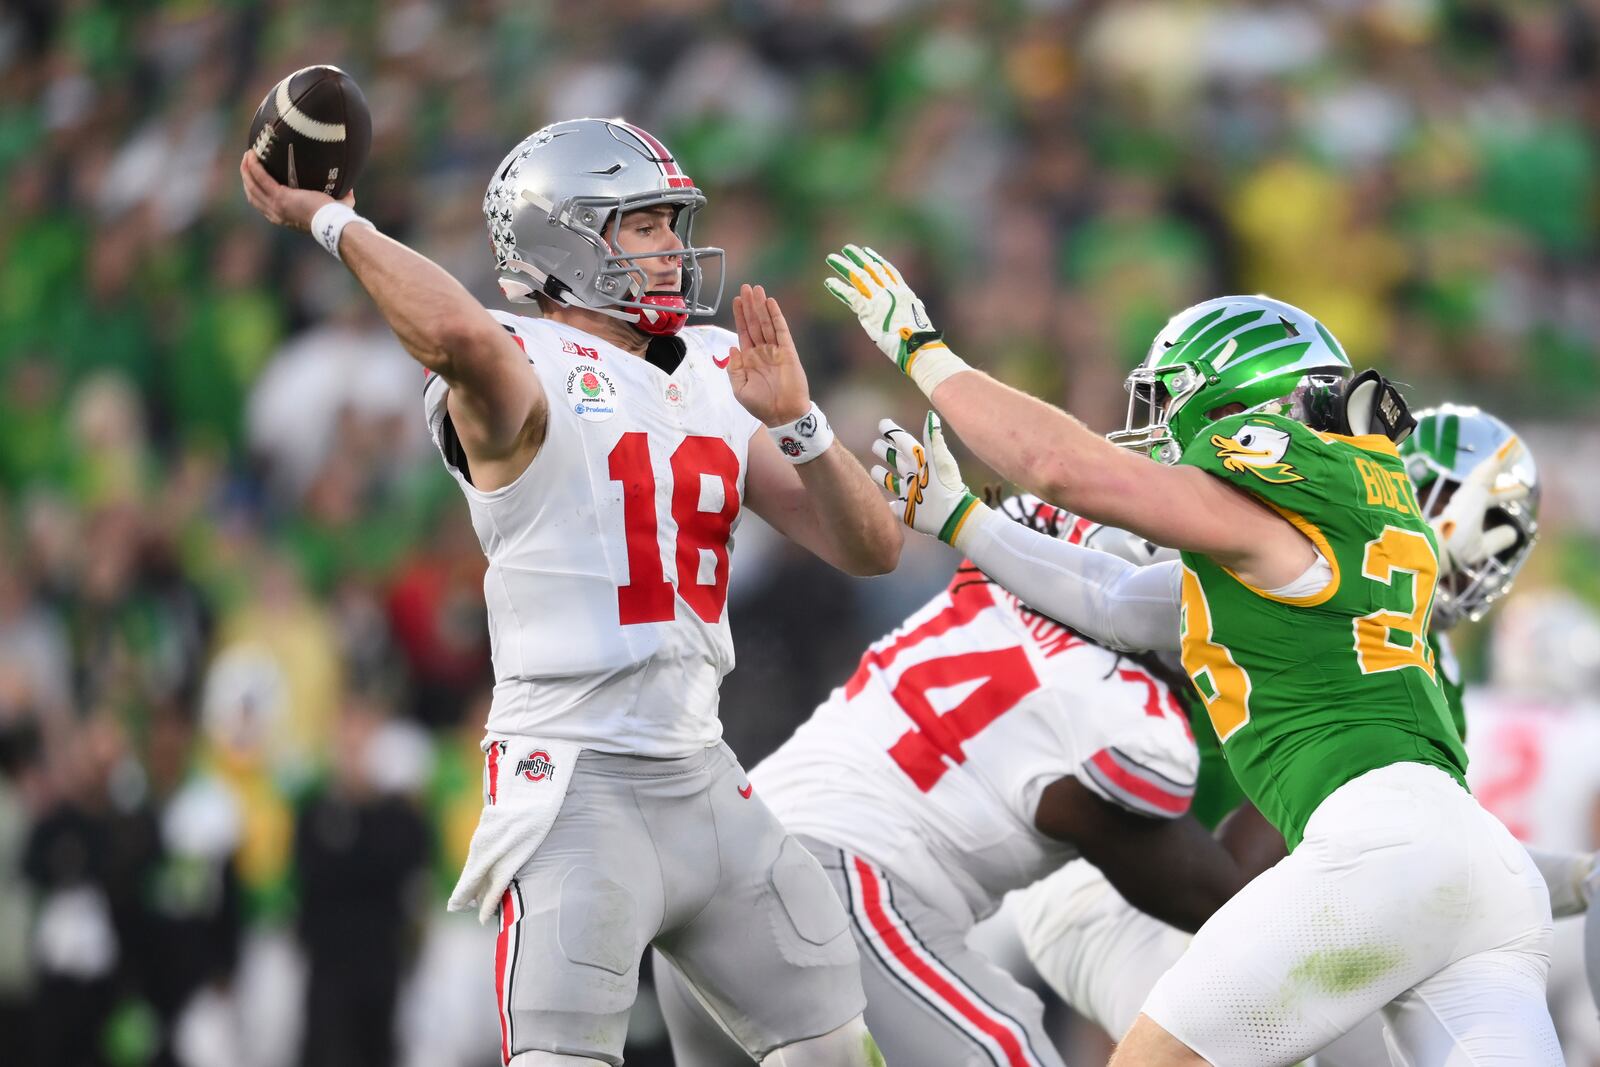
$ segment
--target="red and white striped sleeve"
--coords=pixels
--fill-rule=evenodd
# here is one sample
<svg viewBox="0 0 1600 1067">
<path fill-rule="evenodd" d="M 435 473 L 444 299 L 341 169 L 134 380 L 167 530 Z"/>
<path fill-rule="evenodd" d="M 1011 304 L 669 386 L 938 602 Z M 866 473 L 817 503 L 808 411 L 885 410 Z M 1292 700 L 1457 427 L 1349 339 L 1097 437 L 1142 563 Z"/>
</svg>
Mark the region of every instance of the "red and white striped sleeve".
<svg viewBox="0 0 1600 1067">
<path fill-rule="evenodd" d="M 1081 765 L 1077 777 L 1095 793 L 1136 813 L 1157 818 L 1176 818 L 1189 811 L 1195 788 L 1193 775 L 1185 778 L 1175 776 L 1170 768 L 1164 769 L 1153 762 L 1144 762 L 1116 746 L 1109 746 L 1098 751 Z"/>
<path fill-rule="evenodd" d="M 1198 779 L 1199 756 L 1183 707 L 1165 683 L 1141 667 L 1123 659 L 1095 690 L 1096 716 L 1106 729 L 1090 754 L 1082 760 L 1075 775 L 1091 791 L 1138 814 L 1159 818 L 1175 818 L 1189 811 Z"/>
</svg>

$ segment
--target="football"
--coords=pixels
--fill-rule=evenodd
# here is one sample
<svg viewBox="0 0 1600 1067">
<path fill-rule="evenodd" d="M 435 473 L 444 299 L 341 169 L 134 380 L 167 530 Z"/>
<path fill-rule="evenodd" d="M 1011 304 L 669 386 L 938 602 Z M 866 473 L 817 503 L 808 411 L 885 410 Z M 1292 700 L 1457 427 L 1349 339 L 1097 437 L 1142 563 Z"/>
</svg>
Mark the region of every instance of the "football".
<svg viewBox="0 0 1600 1067">
<path fill-rule="evenodd" d="M 371 115 L 361 89 L 347 73 L 334 66 L 318 65 L 300 69 L 278 82 L 267 94 L 256 111 L 249 132 L 249 147 L 276 180 L 293 188 L 318 189 L 339 200 L 352 188 L 371 146 Z"/>
</svg>

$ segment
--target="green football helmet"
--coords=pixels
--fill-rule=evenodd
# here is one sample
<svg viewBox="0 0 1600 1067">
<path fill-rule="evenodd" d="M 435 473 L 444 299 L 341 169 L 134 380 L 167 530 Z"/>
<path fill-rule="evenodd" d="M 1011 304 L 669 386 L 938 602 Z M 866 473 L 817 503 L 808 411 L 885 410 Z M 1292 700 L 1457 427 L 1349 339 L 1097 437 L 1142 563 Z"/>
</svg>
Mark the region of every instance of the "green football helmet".
<svg viewBox="0 0 1600 1067">
<path fill-rule="evenodd" d="M 1330 404 L 1353 370 L 1341 346 L 1322 324 L 1298 307 L 1260 295 L 1235 295 L 1204 301 L 1176 314 L 1155 338 L 1143 363 L 1130 374 L 1125 384 L 1130 394 L 1126 429 L 1106 435 L 1116 445 L 1142 452 L 1165 463 L 1176 463 L 1187 445 L 1218 417 L 1211 413 L 1238 403 L 1244 412 L 1267 411 L 1313 422 L 1320 406 Z"/>
<path fill-rule="evenodd" d="M 1527 490 L 1523 499 L 1490 500 L 1484 518 L 1485 528 L 1509 525 L 1517 535 L 1510 547 L 1477 563 L 1455 561 L 1453 573 L 1440 580 L 1434 600 L 1433 628 L 1446 629 L 1464 619 L 1477 620 L 1509 590 L 1537 540 L 1540 485 L 1536 462 L 1526 448 L 1522 448 L 1507 471 L 1501 473 L 1495 488 L 1502 490 L 1520 486 Z M 1417 412 L 1417 428 L 1399 449 L 1425 515 L 1432 517 L 1440 511 L 1478 464 L 1495 455 L 1516 434 L 1505 422 L 1475 407 L 1447 404 Z"/>
</svg>

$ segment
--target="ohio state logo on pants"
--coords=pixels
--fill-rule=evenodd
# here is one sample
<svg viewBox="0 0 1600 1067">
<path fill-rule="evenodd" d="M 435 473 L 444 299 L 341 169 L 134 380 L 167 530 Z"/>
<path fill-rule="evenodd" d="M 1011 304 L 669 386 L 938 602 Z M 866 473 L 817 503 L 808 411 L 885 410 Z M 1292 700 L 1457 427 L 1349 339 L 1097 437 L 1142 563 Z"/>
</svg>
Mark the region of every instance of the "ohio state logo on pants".
<svg viewBox="0 0 1600 1067">
<path fill-rule="evenodd" d="M 548 753 L 542 750 L 535 750 L 517 762 L 516 772 L 532 783 L 554 777 L 555 765 L 550 759 Z"/>
</svg>

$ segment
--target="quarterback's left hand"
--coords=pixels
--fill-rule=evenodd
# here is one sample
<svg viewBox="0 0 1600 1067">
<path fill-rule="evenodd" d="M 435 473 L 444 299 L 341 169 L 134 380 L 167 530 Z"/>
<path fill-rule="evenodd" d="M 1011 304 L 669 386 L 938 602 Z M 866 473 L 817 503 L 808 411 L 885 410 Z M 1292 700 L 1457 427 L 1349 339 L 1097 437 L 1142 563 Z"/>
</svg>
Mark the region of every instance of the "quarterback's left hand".
<svg viewBox="0 0 1600 1067">
<path fill-rule="evenodd" d="M 969 367 L 945 345 L 942 333 L 934 328 L 921 301 L 887 260 L 871 249 L 849 244 L 839 253 L 828 254 L 825 261 L 840 277 L 823 280 L 828 291 L 853 311 L 873 343 L 930 397 L 934 388 L 951 375 Z"/>
<path fill-rule="evenodd" d="M 930 411 L 926 416 L 923 443 L 887 418 L 879 423 L 880 439 L 874 443 L 874 454 L 888 466 L 874 466 L 870 475 L 898 498 L 889 504 L 906 525 L 964 551 L 964 538 L 971 536 L 992 512 L 971 493 L 963 481 L 957 463 L 945 444 L 937 415 Z"/>
<path fill-rule="evenodd" d="M 730 351 L 727 371 L 734 394 L 743 407 L 769 427 L 780 426 L 795 421 L 807 413 L 811 404 L 807 379 L 785 319 L 777 300 L 767 296 L 763 287 L 745 284 L 734 298 L 733 307 L 738 346 Z"/>
<path fill-rule="evenodd" d="M 1518 437 L 1510 437 L 1495 454 L 1484 459 L 1463 480 L 1440 513 L 1431 520 L 1441 547 L 1441 574 L 1450 574 L 1463 565 L 1476 564 L 1507 550 L 1516 543 L 1518 532 L 1509 524 L 1486 529 L 1484 524 L 1490 507 L 1525 499 L 1530 488 L 1521 481 L 1503 485 L 1501 476 L 1510 473 L 1525 449 Z"/>
</svg>

